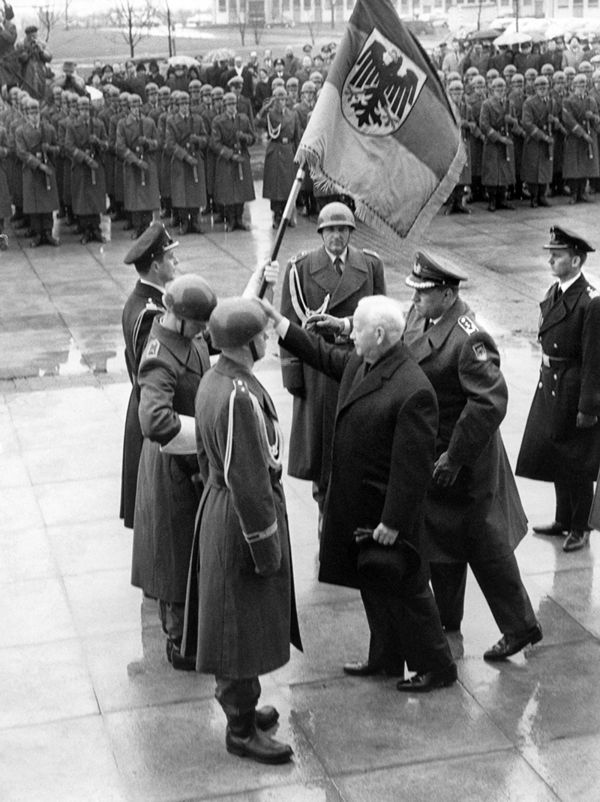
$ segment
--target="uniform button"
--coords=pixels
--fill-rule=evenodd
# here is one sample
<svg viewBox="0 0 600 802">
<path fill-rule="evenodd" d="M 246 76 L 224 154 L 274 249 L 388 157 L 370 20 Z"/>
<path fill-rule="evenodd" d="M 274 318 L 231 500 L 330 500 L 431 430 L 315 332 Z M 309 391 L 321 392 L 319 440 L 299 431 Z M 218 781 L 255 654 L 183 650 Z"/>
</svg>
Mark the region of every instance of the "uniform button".
<svg viewBox="0 0 600 802">
<path fill-rule="evenodd" d="M 553 346 L 554 349 L 557 349 L 558 347 L 557 343 L 554 343 Z"/>
<path fill-rule="evenodd" d="M 540 390 L 541 389 L 543 388 L 543 383 L 544 382 L 540 381 L 538 386 Z"/>
<path fill-rule="evenodd" d="M 556 395 L 555 391 L 551 391 L 551 394 L 554 398 Z"/>
<path fill-rule="evenodd" d="M 556 381 L 558 377 L 557 378 L 557 374 L 553 374 L 553 379 Z"/>
</svg>

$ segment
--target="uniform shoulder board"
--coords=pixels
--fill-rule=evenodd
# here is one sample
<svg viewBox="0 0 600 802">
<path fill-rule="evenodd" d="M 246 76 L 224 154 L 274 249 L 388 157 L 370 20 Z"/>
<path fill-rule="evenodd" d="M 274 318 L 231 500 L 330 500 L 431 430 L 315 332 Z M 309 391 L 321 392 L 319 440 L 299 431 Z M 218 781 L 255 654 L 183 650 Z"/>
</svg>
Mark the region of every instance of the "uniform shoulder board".
<svg viewBox="0 0 600 802">
<path fill-rule="evenodd" d="M 153 338 L 148 341 L 145 353 L 145 358 L 153 358 L 157 357 L 159 352 L 160 346 L 159 339 Z"/>
<path fill-rule="evenodd" d="M 307 256 L 307 251 L 302 251 L 297 254 L 291 257 L 290 262 L 294 264 Z"/>
<path fill-rule="evenodd" d="M 599 294 L 597 290 L 593 287 L 589 285 L 588 285 L 586 289 L 588 296 L 593 299 L 594 298 L 599 297 Z"/>
<path fill-rule="evenodd" d="M 378 259 L 380 259 L 380 257 L 378 253 L 373 250 L 363 248 L 363 253 L 374 257 Z"/>
<path fill-rule="evenodd" d="M 469 336 L 479 331 L 478 327 L 468 316 L 464 315 L 459 317 L 457 322 L 461 329 Z"/>
</svg>

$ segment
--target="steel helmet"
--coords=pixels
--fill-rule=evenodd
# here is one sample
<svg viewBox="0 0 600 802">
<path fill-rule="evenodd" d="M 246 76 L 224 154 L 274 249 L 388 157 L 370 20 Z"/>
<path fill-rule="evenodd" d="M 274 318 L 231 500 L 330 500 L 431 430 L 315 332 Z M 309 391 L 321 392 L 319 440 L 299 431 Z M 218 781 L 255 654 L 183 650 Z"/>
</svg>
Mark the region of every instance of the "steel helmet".
<svg viewBox="0 0 600 802">
<path fill-rule="evenodd" d="M 213 346 L 221 349 L 239 347 L 247 344 L 265 328 L 268 322 L 268 317 L 257 298 L 226 298 L 219 302 L 211 315 L 208 328 Z"/>
<path fill-rule="evenodd" d="M 317 224 L 317 231 L 320 232 L 325 228 L 336 226 L 349 226 L 352 230 L 356 228 L 354 215 L 347 205 L 341 202 L 336 201 L 328 204 L 323 207 L 319 214 Z"/>
<path fill-rule="evenodd" d="M 163 301 L 167 309 L 172 312 L 180 319 L 202 322 L 207 322 L 217 303 L 216 295 L 206 281 L 196 274 L 186 274 L 177 277 L 167 284 L 163 297 Z"/>
</svg>

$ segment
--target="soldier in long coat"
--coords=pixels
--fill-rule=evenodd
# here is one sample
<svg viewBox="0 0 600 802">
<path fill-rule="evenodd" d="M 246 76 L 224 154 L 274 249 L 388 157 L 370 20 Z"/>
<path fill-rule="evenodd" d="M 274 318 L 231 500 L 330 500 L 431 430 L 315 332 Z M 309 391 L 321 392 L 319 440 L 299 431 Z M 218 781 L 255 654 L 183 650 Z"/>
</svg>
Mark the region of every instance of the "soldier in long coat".
<svg viewBox="0 0 600 802">
<path fill-rule="evenodd" d="M 208 285 L 197 275 L 182 275 L 173 280 L 167 288 L 164 297 L 166 312 L 162 317 L 154 319 L 138 372 L 139 400 L 139 419 L 144 439 L 139 464 L 135 506 L 132 569 L 132 584 L 142 589 L 147 596 L 158 599 L 162 624 L 167 636 L 167 656 L 171 663 L 176 663 L 182 636 L 188 569 L 200 490 L 194 438 L 194 400 L 202 377 L 210 367 L 208 346 L 204 338 L 198 338 L 216 303 L 216 297 Z"/>
<path fill-rule="evenodd" d="M 0 88 L 11 83 L 15 83 L 18 78 L 18 58 L 15 51 L 15 43 L 17 39 L 17 28 L 13 21 L 14 17 L 13 7 L 5 3 L 3 18 L 0 24 Z"/>
<path fill-rule="evenodd" d="M 573 91 L 563 102 L 562 122 L 567 132 L 564 144 L 563 169 L 563 176 L 571 191 L 570 204 L 581 202 L 589 202 L 590 198 L 585 194 L 586 182 L 599 176 L 599 163 L 598 140 L 596 133 L 596 128 L 600 122 L 599 110 L 593 97 L 586 94 L 586 75 L 577 75 L 573 80 Z"/>
<path fill-rule="evenodd" d="M 459 213 L 471 214 L 466 204 L 466 197 L 471 181 L 470 151 L 471 147 L 470 141 L 475 131 L 478 126 L 470 118 L 470 108 L 464 97 L 463 82 L 457 79 L 451 81 L 448 85 L 448 93 L 461 129 L 461 135 L 465 148 L 467 158 L 458 181 L 447 202 L 446 214 Z"/>
<path fill-rule="evenodd" d="M 100 226 L 100 217 L 106 210 L 106 186 L 104 164 L 104 153 L 108 146 L 108 139 L 104 126 L 100 120 L 92 118 L 90 114 L 90 101 L 88 97 L 78 97 L 78 117 L 67 123 L 64 147 L 72 162 L 71 180 L 72 202 L 73 213 L 78 217 L 82 244 L 94 240 L 101 243 L 105 241 Z"/>
<path fill-rule="evenodd" d="M 459 283 L 465 276 L 424 252 L 418 252 L 413 271 L 405 282 L 415 290 L 403 340 L 435 388 L 439 409 L 439 427 L 436 444 L 436 462 L 425 505 L 425 550 L 430 562 L 432 583 L 442 622 L 448 632 L 460 630 L 463 613 L 467 563 L 471 566 L 502 635 L 500 642 L 485 653 L 486 659 L 497 660 L 512 655 L 529 643 L 541 640 L 541 632 L 520 575 L 513 551 L 527 532 L 527 522 L 498 427 L 506 414 L 508 391 L 499 366 L 499 354 L 493 339 L 477 324 L 469 307 L 459 296 Z"/>
<path fill-rule="evenodd" d="M 9 151 L 8 146 L 6 130 L 0 123 L 0 250 L 6 250 L 8 246 L 8 238 L 4 231 L 5 220 L 10 219 L 12 213 L 12 209 L 10 195 L 7 178 L 7 164 Z"/>
<path fill-rule="evenodd" d="M 254 200 L 255 195 L 248 147 L 256 141 L 254 131 L 248 116 L 237 113 L 237 99 L 234 93 L 226 93 L 223 98 L 225 112 L 215 117 L 212 123 L 210 146 L 217 157 L 215 172 L 215 202 L 223 206 L 226 230 L 248 230 L 243 221 L 244 202 Z"/>
<path fill-rule="evenodd" d="M 103 108 L 98 112 L 97 117 L 104 125 L 107 137 L 107 147 L 104 153 L 104 161 L 106 190 L 109 200 L 109 206 L 108 211 L 111 215 L 116 214 L 116 210 L 114 194 L 114 167 L 115 159 L 114 142 L 110 141 L 112 116 L 117 113 L 118 105 L 118 97 L 119 93 L 117 88 L 111 85 L 108 85 L 103 88 L 105 102 Z"/>
<path fill-rule="evenodd" d="M 553 168 L 552 191 L 553 196 L 564 194 L 565 187 L 563 177 L 564 140 L 566 135 L 566 130 L 562 123 L 563 102 L 566 96 L 566 78 L 564 74 L 561 70 L 557 70 L 552 77 L 552 88 L 550 92 L 550 96 L 553 101 L 553 106 L 555 111 L 553 124 L 554 140 L 554 163 Z"/>
<path fill-rule="evenodd" d="M 300 100 L 294 107 L 294 111 L 298 118 L 300 136 L 301 138 L 306 128 L 316 101 L 316 86 L 311 80 L 305 80 L 301 87 L 300 96 Z M 303 206 L 305 216 L 317 215 L 317 208 L 313 190 L 313 182 L 309 170 L 306 170 L 299 195 L 299 205 Z"/>
<path fill-rule="evenodd" d="M 294 601 L 290 543 L 284 493 L 281 481 L 283 440 L 273 402 L 253 372 L 253 363 L 265 355 L 267 317 L 256 299 L 232 298 L 219 302 L 208 323 L 212 343 L 223 351 L 215 367 L 203 379 L 196 400 L 196 423 L 198 459 L 205 488 L 199 510 L 197 531 L 191 563 L 186 620 L 194 619 L 182 647 L 190 653 L 197 649 L 196 670 L 216 676 L 216 696 L 227 718 L 226 748 L 234 754 L 268 763 L 282 763 L 291 759 L 292 749 L 262 732 L 275 723 L 279 714 L 272 708 L 256 710 L 261 691 L 259 676 L 274 671 L 289 662 L 290 642 L 302 649 Z M 198 596 L 191 590 L 197 584 Z"/>
<path fill-rule="evenodd" d="M 132 387 L 128 403 L 124 432 L 120 512 L 125 527 L 133 529 L 138 468 L 143 440 L 138 413 L 139 397 L 138 372 L 140 361 L 155 317 L 164 310 L 162 299 L 165 285 L 174 278 L 177 261 L 172 250 L 179 244 L 172 241 L 162 223 L 153 222 L 131 248 L 124 260 L 126 264 L 134 264 L 139 278 L 124 307 L 122 315 L 122 326 L 125 345 L 125 363 Z"/>
<path fill-rule="evenodd" d="M 206 182 L 203 156 L 208 144 L 208 136 L 202 117 L 190 113 L 188 94 L 180 91 L 177 95 L 177 113 L 169 117 L 166 122 L 165 152 L 170 156 L 171 201 L 174 212 L 174 222 L 179 224 L 180 233 L 201 233 L 199 222 L 199 212 L 206 204 Z"/>
<path fill-rule="evenodd" d="M 58 149 L 54 128 L 47 122 L 40 120 L 39 105 L 38 101 L 30 99 L 27 104 L 27 121 L 15 131 L 17 155 L 23 164 L 23 212 L 29 216 L 32 235 L 31 247 L 36 247 L 42 244 L 59 245 L 59 241 L 52 236 L 53 214 L 58 208 L 58 195 L 54 162 Z"/>
<path fill-rule="evenodd" d="M 341 317 L 352 315 L 360 299 L 365 296 L 385 294 L 384 266 L 375 252 L 357 249 L 348 243 L 355 225 L 353 213 L 343 204 L 335 202 L 324 207 L 320 213 L 317 228 L 325 243 L 318 249 L 294 257 L 287 265 L 282 290 L 281 311 L 284 316 L 300 325 L 304 325 L 312 313 L 324 312 Z M 322 514 L 331 466 L 330 455 L 334 421 L 339 388 L 337 383 L 284 350 L 281 354 L 283 385 L 294 397 L 289 453 L 288 472 L 293 477 L 310 480 L 313 484 L 313 494 Z M 348 350 L 353 348 L 347 337 L 342 340 Z M 343 266 L 334 264 L 336 259 L 343 260 Z"/>
<path fill-rule="evenodd" d="M 166 86 L 161 86 L 159 90 L 159 100 L 161 111 L 156 122 L 157 131 L 159 142 L 159 190 L 161 201 L 161 218 L 170 218 L 172 214 L 170 171 L 170 158 L 165 151 L 166 131 L 167 119 L 172 112 L 171 107 L 171 90 Z"/>
<path fill-rule="evenodd" d="M 525 101 L 523 105 L 522 126 L 526 133 L 526 137 L 523 148 L 521 174 L 522 180 L 527 183 L 530 195 L 530 205 L 533 209 L 538 206 L 550 206 L 546 196 L 548 184 L 552 182 L 554 155 L 554 103 L 549 94 L 549 82 L 545 76 L 538 76 L 535 80 L 536 94 Z"/>
<path fill-rule="evenodd" d="M 268 106 L 263 107 L 257 116 L 256 121 L 259 126 L 267 129 L 267 145 L 265 153 L 263 181 L 263 197 L 271 200 L 270 206 L 273 216 L 273 227 L 278 228 L 297 171 L 294 158 L 301 136 L 297 115 L 285 106 L 287 94 L 283 87 L 276 87 Z"/>
<path fill-rule="evenodd" d="M 493 212 L 497 209 L 515 209 L 512 205 L 506 202 L 507 188 L 515 183 L 515 160 L 514 147 L 510 132 L 510 125 L 506 95 L 506 86 L 503 79 L 497 78 L 492 81 L 492 96 L 482 103 L 479 126 L 486 138 L 483 146 L 482 161 L 482 183 L 486 188 L 488 195 L 488 210 Z"/>
<path fill-rule="evenodd" d="M 15 213 L 13 217 L 13 228 L 22 228 L 28 225 L 27 217 L 23 212 L 23 177 L 22 164 L 17 151 L 16 131 L 27 121 L 26 108 L 29 98 L 26 93 L 22 93 L 16 87 L 12 92 L 12 112 L 7 121 L 7 142 L 9 150 L 8 163 L 8 177 L 12 201 L 15 207 Z"/>
<path fill-rule="evenodd" d="M 470 159 L 472 198 L 473 201 L 479 201 L 483 200 L 482 173 L 482 164 L 483 144 L 486 138 L 479 127 L 479 123 L 482 104 L 486 98 L 485 91 L 485 78 L 481 75 L 475 75 L 471 83 L 472 91 L 468 98 L 469 108 L 469 117 L 475 124 L 473 135 L 470 140 L 470 150 L 469 155 Z"/>
<path fill-rule="evenodd" d="M 129 95 L 130 114 L 118 121 L 116 135 L 116 152 L 123 161 L 124 171 L 124 208 L 130 213 L 134 231 L 133 236 L 137 237 L 141 235 L 152 219 L 152 213 L 160 208 L 160 198 L 158 182 L 158 135 L 154 122 L 141 114 L 142 101 L 139 95 Z"/>
<path fill-rule="evenodd" d="M 595 250 L 585 240 L 567 229 L 553 226 L 549 245 L 551 271 L 558 280 L 548 291 L 540 305 L 541 312 L 538 337 L 542 350 L 542 361 L 538 383 L 528 418 L 517 463 L 516 474 L 528 478 L 555 483 L 556 507 L 554 522 L 533 527 L 538 534 L 567 536 L 563 546 L 564 551 L 574 551 L 586 545 L 589 537 L 588 520 L 593 493 L 593 485 L 600 463 L 600 370 L 600 298 L 581 271 L 588 252 Z"/>
<path fill-rule="evenodd" d="M 79 111 L 78 102 L 79 96 L 73 92 L 67 91 L 62 93 L 66 108 L 66 113 L 59 118 L 57 132 L 60 159 L 56 166 L 61 170 L 61 178 L 59 178 L 59 200 L 64 210 L 65 221 L 68 226 L 76 222 L 72 204 L 73 200 L 72 185 L 72 159 L 71 155 L 65 146 L 67 127 L 77 119 Z"/>
<path fill-rule="evenodd" d="M 120 92 L 118 97 L 115 101 L 115 109 L 110 121 L 109 136 L 109 149 L 114 155 L 113 166 L 113 185 L 115 213 L 112 220 L 127 220 L 122 230 L 130 230 L 132 226 L 129 213 L 124 210 L 124 165 L 123 160 L 117 150 L 117 130 L 119 122 L 127 117 L 129 113 L 129 94 L 125 92 Z"/>
<path fill-rule="evenodd" d="M 522 112 L 524 102 L 527 96 L 523 88 L 523 83 L 518 80 L 524 77 L 517 73 L 511 77 L 510 88 L 507 94 L 508 104 L 508 114 L 514 121 L 509 127 L 511 137 L 513 142 L 515 167 L 515 183 L 512 191 L 512 197 L 519 199 L 523 199 L 524 195 L 523 188 L 523 179 L 521 173 L 524 140 L 526 135 L 522 125 Z"/>
</svg>

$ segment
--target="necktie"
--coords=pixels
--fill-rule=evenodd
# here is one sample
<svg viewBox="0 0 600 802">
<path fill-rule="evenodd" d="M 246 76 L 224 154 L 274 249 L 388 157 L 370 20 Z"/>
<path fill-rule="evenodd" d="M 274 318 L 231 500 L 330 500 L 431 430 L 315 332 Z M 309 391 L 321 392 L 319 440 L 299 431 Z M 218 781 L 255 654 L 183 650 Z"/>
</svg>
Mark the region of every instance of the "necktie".
<svg viewBox="0 0 600 802">
<path fill-rule="evenodd" d="M 432 320 L 430 318 L 426 318 L 425 321 L 424 327 L 424 331 L 427 331 L 433 324 Z"/>
<path fill-rule="evenodd" d="M 554 296 L 554 301 L 557 302 L 561 297 L 563 293 L 559 283 L 557 283 L 555 287 Z"/>
<path fill-rule="evenodd" d="M 342 276 L 342 263 L 340 258 L 336 257 L 333 264 L 335 270 L 338 276 Z"/>
</svg>

